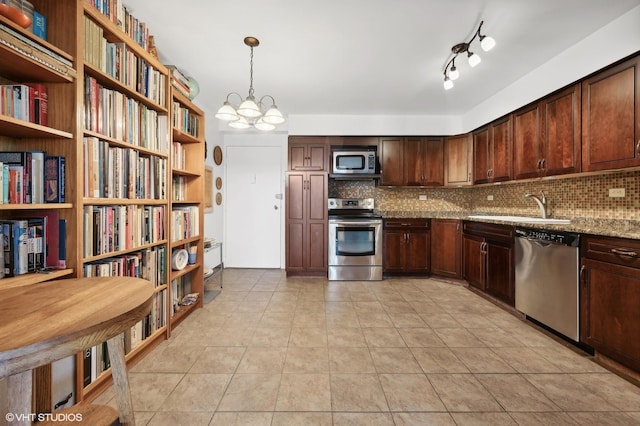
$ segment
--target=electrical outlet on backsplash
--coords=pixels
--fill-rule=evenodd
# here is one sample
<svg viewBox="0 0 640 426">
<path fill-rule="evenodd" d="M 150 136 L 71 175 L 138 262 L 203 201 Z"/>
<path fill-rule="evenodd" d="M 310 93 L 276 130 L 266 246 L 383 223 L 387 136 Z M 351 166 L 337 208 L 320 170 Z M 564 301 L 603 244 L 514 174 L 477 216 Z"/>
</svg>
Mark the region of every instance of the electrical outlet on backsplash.
<svg viewBox="0 0 640 426">
<path fill-rule="evenodd" d="M 527 193 L 538 194 L 542 191 L 546 194 L 549 216 L 557 218 L 610 219 L 640 220 L 640 171 L 610 173 L 598 175 L 547 179 L 463 188 L 422 188 L 400 187 L 376 187 L 372 181 L 329 181 L 329 196 L 345 198 L 375 198 L 376 209 L 385 212 L 482 212 L 494 214 L 507 214 L 529 216 L 540 215 L 538 205 L 523 196 Z M 622 198 L 613 198 L 608 196 L 608 188 L 625 188 L 626 196 Z M 419 200 L 419 195 L 427 195 L 427 201 Z M 493 201 L 487 201 L 487 195 L 493 195 Z"/>
</svg>

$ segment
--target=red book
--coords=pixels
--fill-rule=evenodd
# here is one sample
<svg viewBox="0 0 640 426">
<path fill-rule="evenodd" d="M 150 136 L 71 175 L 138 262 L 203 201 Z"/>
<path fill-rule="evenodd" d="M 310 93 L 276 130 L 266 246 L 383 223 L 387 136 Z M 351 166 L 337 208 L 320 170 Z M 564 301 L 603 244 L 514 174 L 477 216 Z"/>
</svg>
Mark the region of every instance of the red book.
<svg viewBox="0 0 640 426">
<path fill-rule="evenodd" d="M 33 114 L 29 116 L 32 117 L 31 121 L 39 125 L 47 126 L 48 120 L 48 89 L 46 85 L 37 83 L 29 85 L 33 92 L 31 104 Z"/>
</svg>

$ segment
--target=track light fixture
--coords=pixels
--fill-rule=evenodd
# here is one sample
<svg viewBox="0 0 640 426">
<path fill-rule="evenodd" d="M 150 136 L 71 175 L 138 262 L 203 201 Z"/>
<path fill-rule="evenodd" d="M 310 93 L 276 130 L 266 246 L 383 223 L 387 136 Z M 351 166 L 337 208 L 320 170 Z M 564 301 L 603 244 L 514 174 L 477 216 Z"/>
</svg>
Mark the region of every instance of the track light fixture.
<svg viewBox="0 0 640 426">
<path fill-rule="evenodd" d="M 480 34 L 480 32 L 484 21 L 481 21 L 477 30 L 469 42 L 458 43 L 452 47 L 451 51 L 453 56 L 447 63 L 444 70 L 444 89 L 448 90 L 454 87 L 453 81 L 459 77 L 459 72 L 455 64 L 455 61 L 459 54 L 466 53 L 467 55 L 467 61 L 472 68 L 476 66 L 482 61 L 479 55 L 471 50 L 471 43 L 477 38 L 479 39 L 482 50 L 486 52 L 492 49 L 496 43 L 492 37 Z"/>
</svg>

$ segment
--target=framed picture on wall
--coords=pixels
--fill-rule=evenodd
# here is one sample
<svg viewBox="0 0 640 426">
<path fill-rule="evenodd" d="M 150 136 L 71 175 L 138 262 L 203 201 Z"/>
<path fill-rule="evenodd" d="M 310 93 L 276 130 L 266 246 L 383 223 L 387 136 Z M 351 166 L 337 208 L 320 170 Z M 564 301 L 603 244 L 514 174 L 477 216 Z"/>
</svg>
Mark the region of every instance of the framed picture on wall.
<svg viewBox="0 0 640 426">
<path fill-rule="evenodd" d="M 213 175 L 213 168 L 209 166 L 205 166 L 205 186 L 204 184 L 205 189 L 204 206 L 205 212 L 213 212 L 213 186 L 214 182 Z"/>
</svg>

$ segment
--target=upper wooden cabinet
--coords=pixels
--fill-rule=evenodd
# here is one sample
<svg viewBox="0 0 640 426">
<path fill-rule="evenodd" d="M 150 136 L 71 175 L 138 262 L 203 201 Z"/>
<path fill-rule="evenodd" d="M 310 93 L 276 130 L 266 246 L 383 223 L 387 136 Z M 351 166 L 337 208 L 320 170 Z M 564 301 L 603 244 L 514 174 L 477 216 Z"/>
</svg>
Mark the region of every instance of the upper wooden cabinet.
<svg viewBox="0 0 640 426">
<path fill-rule="evenodd" d="M 447 137 L 444 142 L 444 182 L 445 186 L 456 186 L 471 185 L 473 176 L 473 139 L 471 133 L 463 135 Z"/>
<path fill-rule="evenodd" d="M 640 57 L 637 56 L 631 59 L 597 74 L 583 81 L 582 90 L 582 171 L 592 171 L 640 166 Z"/>
<path fill-rule="evenodd" d="M 511 180 L 512 172 L 512 115 L 510 114 L 489 124 L 481 129 L 473 132 L 474 156 L 474 183 L 477 184 Z"/>
<path fill-rule="evenodd" d="M 442 186 L 444 182 L 444 139 L 440 137 L 407 137 L 403 138 L 381 138 L 380 144 L 381 148 L 382 185 L 403 186 Z"/>
<path fill-rule="evenodd" d="M 326 171 L 329 167 L 329 147 L 326 137 L 289 137 L 289 171 Z"/>
<path fill-rule="evenodd" d="M 381 151 L 379 156 L 381 165 L 381 171 L 382 175 L 380 183 L 382 185 L 400 186 L 404 185 L 404 138 L 400 137 L 396 138 L 380 138 L 380 147 Z"/>
<path fill-rule="evenodd" d="M 514 113 L 514 140 L 513 147 L 514 179 L 520 179 L 580 172 L 581 144 L 581 84 L 577 84 L 545 98 Z"/>
</svg>

